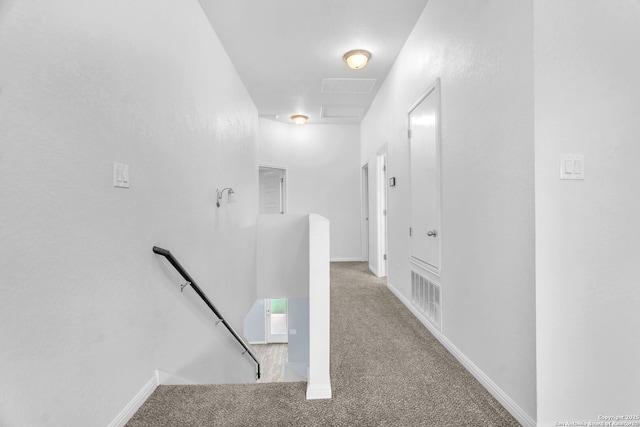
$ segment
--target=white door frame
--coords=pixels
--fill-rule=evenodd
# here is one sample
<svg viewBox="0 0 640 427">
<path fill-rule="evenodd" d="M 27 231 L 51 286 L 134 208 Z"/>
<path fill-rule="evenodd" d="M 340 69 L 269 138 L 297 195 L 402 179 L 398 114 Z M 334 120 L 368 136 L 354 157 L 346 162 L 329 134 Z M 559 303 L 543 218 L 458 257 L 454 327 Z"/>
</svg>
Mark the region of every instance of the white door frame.
<svg viewBox="0 0 640 427">
<path fill-rule="evenodd" d="M 361 177 L 362 191 L 361 195 L 362 201 L 361 213 L 362 243 L 362 261 L 369 262 L 369 236 L 370 232 L 369 227 L 369 188 L 368 167 L 368 163 L 362 166 Z"/>
<path fill-rule="evenodd" d="M 377 244 L 378 277 L 383 277 L 387 276 L 387 230 L 388 226 L 387 221 L 387 214 L 388 210 L 387 203 L 387 184 L 386 180 L 388 163 L 387 152 L 387 146 L 386 144 L 377 151 L 377 194 L 376 201 L 377 209 L 376 211 L 378 220 L 377 223 Z"/>
<path fill-rule="evenodd" d="M 288 194 L 288 178 L 287 167 L 283 166 L 276 165 L 262 164 L 258 164 L 258 173 L 262 169 L 281 170 L 283 175 L 282 190 L 282 213 L 286 214 L 287 210 Z M 258 181 L 260 181 L 260 172 L 258 175 Z M 258 188 L 260 188 L 260 182 L 258 182 Z M 258 212 L 260 208 L 259 206 Z"/>
</svg>

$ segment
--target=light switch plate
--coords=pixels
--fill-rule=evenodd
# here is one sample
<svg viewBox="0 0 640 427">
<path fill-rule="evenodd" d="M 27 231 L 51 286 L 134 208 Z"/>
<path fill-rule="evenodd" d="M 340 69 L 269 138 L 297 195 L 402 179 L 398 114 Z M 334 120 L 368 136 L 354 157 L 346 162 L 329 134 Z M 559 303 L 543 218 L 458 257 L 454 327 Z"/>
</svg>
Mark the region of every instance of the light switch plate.
<svg viewBox="0 0 640 427">
<path fill-rule="evenodd" d="M 584 173 L 585 168 L 584 165 L 584 155 L 580 154 L 562 154 L 560 157 L 560 180 L 585 180 Z"/>
<path fill-rule="evenodd" d="M 114 162 L 113 166 L 113 183 L 114 187 L 121 188 L 129 188 L 129 166 L 125 164 Z"/>
</svg>

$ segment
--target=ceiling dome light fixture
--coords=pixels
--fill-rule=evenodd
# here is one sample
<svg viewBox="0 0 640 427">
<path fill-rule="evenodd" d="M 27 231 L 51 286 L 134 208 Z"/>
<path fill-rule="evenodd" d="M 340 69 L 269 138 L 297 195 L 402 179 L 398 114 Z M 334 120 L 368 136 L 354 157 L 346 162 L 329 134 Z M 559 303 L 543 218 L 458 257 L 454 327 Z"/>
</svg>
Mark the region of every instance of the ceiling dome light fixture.
<svg viewBox="0 0 640 427">
<path fill-rule="evenodd" d="M 300 114 L 295 114 L 297 115 L 293 115 L 290 117 L 293 122 L 297 125 L 301 125 L 305 124 L 308 119 L 308 116 Z"/>
<path fill-rule="evenodd" d="M 343 59 L 351 69 L 359 69 L 364 68 L 367 64 L 371 57 L 371 53 L 365 50 L 358 49 L 356 50 L 352 50 L 344 54 Z"/>
</svg>

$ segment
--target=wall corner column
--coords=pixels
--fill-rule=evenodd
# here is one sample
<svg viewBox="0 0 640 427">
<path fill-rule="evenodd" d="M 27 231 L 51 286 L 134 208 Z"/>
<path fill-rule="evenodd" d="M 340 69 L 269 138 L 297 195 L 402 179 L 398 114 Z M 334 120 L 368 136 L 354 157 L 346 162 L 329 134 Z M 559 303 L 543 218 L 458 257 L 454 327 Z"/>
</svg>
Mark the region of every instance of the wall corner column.
<svg viewBox="0 0 640 427">
<path fill-rule="evenodd" d="M 330 399 L 332 395 L 330 376 L 330 233 L 330 227 L 329 220 L 319 215 L 311 214 L 309 218 L 309 330 L 310 337 L 309 350 L 309 366 L 308 383 L 306 395 L 307 399 Z"/>
</svg>

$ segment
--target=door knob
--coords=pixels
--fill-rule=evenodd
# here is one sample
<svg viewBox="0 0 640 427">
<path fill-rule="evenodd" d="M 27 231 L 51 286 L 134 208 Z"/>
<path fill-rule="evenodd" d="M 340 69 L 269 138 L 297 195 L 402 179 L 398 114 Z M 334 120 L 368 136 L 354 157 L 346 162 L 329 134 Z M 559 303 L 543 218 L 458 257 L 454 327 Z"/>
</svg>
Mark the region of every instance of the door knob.
<svg viewBox="0 0 640 427">
<path fill-rule="evenodd" d="M 437 236 L 437 232 L 436 230 L 432 230 L 427 232 L 427 236 L 431 237 L 435 237 Z"/>
</svg>

